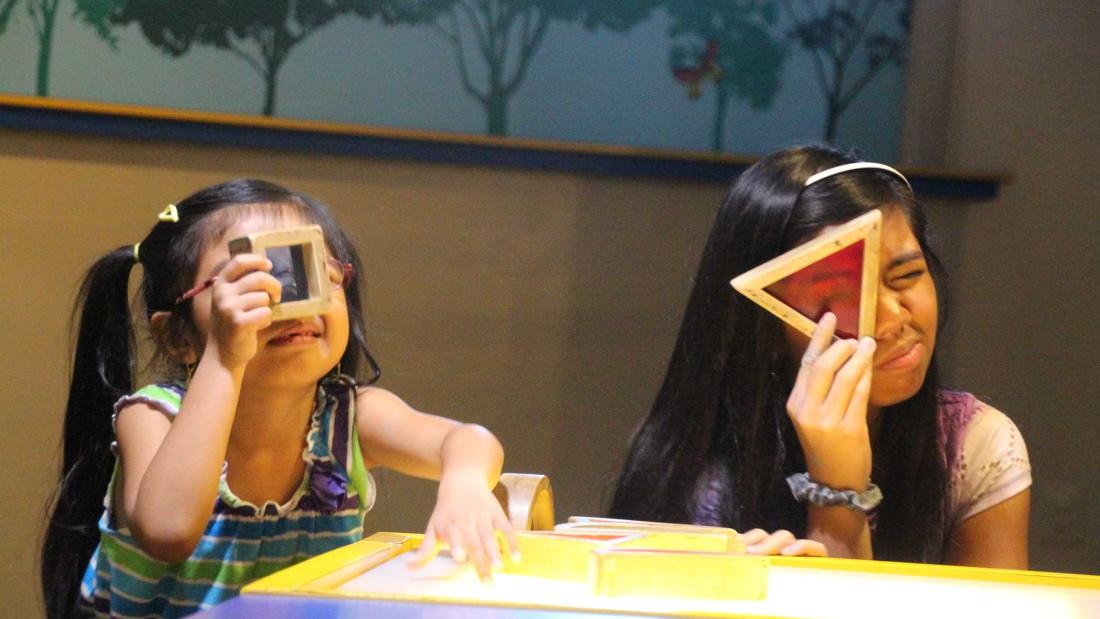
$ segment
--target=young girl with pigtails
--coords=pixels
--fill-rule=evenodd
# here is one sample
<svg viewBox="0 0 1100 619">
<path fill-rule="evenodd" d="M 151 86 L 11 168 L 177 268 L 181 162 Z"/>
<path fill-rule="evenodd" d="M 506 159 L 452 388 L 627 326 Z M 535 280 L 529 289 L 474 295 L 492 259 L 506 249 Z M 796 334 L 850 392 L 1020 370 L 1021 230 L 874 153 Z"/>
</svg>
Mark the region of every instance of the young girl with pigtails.
<svg viewBox="0 0 1100 619">
<path fill-rule="evenodd" d="M 63 464 L 41 559 L 43 590 L 49 616 L 182 616 L 235 596 L 246 583 L 362 537 L 364 513 L 373 505 L 375 491 L 368 469 L 377 465 L 439 481 L 438 496 L 421 551 L 410 561 L 414 567 L 427 563 L 444 543 L 458 561 L 470 560 L 484 579 L 500 560 L 497 531 L 516 549 L 514 534 L 492 491 L 502 466 L 502 447 L 487 430 L 416 411 L 393 393 L 372 386 L 381 372 L 368 350 L 357 276 L 362 265 L 351 243 L 322 204 L 273 184 L 255 180 L 237 180 L 203 189 L 163 211 L 146 239 L 108 253 L 91 268 L 81 288 L 75 316 L 80 316 L 63 437 Z M 333 300 L 319 315 L 274 321 L 272 309 L 284 292 L 268 258 L 258 253 L 230 253 L 228 241 L 255 233 L 311 224 L 322 228 Z M 128 283 L 133 266 L 141 264 L 141 306 L 166 374 L 163 381 L 134 390 L 135 340 Z"/>
</svg>

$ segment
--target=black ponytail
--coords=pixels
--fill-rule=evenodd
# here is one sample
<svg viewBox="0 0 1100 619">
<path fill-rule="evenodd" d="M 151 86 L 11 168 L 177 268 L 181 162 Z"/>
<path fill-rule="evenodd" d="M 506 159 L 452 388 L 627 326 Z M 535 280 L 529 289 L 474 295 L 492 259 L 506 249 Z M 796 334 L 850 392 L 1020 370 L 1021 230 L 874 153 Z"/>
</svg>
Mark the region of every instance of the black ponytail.
<svg viewBox="0 0 1100 619">
<path fill-rule="evenodd" d="M 133 248 L 127 245 L 104 256 L 86 273 L 72 318 L 77 333 L 70 388 L 63 429 L 63 458 L 52 514 L 47 524 L 41 564 L 43 591 L 48 618 L 75 616 L 81 577 L 99 540 L 97 522 L 103 510 L 103 501 L 112 472 L 114 458 L 111 452 L 113 403 L 132 388 L 132 360 L 135 343 L 129 306 L 128 283 L 134 260 Z"/>
</svg>

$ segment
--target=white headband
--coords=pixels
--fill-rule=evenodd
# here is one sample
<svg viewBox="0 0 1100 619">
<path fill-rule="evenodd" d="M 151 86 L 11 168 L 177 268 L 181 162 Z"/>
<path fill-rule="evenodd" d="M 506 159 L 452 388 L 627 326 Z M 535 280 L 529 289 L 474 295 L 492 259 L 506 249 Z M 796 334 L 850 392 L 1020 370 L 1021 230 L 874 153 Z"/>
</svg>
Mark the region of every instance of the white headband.
<svg viewBox="0 0 1100 619">
<path fill-rule="evenodd" d="M 865 169 L 875 169 L 885 171 L 890 173 L 902 180 L 912 192 L 912 187 L 906 177 L 897 170 L 885 164 L 870 162 L 856 162 L 836 166 L 823 170 L 809 177 L 804 184 L 805 188 L 825 178 L 854 170 Z"/>
</svg>

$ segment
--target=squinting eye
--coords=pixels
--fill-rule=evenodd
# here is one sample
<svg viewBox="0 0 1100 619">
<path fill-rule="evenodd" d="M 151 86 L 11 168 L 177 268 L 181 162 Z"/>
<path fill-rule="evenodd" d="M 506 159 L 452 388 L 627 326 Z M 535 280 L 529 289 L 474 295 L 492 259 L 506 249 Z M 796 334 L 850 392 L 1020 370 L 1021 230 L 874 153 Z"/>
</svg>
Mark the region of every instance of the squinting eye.
<svg viewBox="0 0 1100 619">
<path fill-rule="evenodd" d="M 913 283 L 922 277 L 927 272 L 922 269 L 917 269 L 892 278 L 892 281 L 901 284 L 908 284 Z"/>
</svg>

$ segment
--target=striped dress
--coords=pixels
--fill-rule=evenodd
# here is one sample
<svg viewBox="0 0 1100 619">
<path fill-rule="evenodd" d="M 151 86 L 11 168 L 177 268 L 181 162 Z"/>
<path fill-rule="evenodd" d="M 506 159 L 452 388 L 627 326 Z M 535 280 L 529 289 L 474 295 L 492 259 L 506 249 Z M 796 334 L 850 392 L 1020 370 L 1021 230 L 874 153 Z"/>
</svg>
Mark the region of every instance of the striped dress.
<svg viewBox="0 0 1100 619">
<path fill-rule="evenodd" d="M 81 589 L 82 607 L 95 616 L 128 617 L 179 617 L 209 607 L 236 596 L 243 585 L 311 557 L 361 539 L 363 516 L 373 503 L 374 489 L 369 473 L 364 468 L 355 425 L 355 384 L 349 377 L 341 376 L 324 381 L 318 388 L 317 403 L 311 418 L 303 454 L 306 467 L 300 486 L 286 504 L 271 502 L 258 506 L 236 497 L 227 485 L 224 466 L 212 514 L 197 548 L 187 560 L 175 565 L 154 559 L 140 549 L 128 529 L 115 527 L 113 489 L 120 472 L 117 464 L 105 501 L 105 511 L 100 521 L 101 540 L 85 573 Z M 177 384 L 158 384 L 145 387 L 115 404 L 116 412 L 133 403 L 144 403 L 174 419 L 185 391 Z"/>
</svg>

